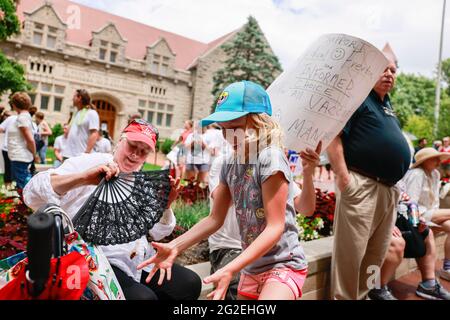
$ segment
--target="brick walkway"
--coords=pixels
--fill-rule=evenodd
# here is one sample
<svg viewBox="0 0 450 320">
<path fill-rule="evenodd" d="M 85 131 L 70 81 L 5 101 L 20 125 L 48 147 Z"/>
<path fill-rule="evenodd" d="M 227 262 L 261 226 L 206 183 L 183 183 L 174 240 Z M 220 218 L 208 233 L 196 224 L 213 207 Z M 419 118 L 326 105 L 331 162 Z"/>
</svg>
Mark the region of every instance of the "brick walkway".
<svg viewBox="0 0 450 320">
<path fill-rule="evenodd" d="M 402 300 L 424 300 L 423 298 L 419 297 L 415 294 L 416 289 L 421 279 L 420 271 L 416 270 L 416 271 L 410 273 L 404 276 L 390 282 L 389 286 L 391 289 L 393 294 L 397 299 Z M 437 278 L 443 287 L 450 291 L 450 282 L 441 278 Z M 442 267 L 442 260 L 436 264 L 436 271 Z"/>
</svg>

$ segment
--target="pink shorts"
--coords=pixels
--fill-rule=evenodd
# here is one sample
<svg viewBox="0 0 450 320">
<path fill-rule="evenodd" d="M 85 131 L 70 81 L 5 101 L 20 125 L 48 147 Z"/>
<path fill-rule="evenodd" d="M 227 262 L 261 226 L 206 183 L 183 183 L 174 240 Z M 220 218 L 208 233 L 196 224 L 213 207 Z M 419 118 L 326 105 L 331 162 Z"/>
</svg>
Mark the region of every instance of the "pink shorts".
<svg viewBox="0 0 450 320">
<path fill-rule="evenodd" d="M 275 282 L 280 282 L 286 284 L 290 288 L 297 300 L 302 296 L 302 288 L 307 275 L 307 269 L 295 270 L 288 268 L 276 268 L 256 275 L 252 275 L 241 273 L 238 289 L 238 294 L 251 299 L 258 299 L 261 291 L 266 283 Z"/>
</svg>

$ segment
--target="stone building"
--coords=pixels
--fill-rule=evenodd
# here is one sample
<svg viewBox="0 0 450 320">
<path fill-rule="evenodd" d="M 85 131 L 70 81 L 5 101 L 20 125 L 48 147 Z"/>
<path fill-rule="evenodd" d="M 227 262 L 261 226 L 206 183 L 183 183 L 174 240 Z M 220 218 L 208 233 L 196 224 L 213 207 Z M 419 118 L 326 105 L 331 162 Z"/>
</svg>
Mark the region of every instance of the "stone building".
<svg viewBox="0 0 450 320">
<path fill-rule="evenodd" d="M 6 55 L 15 59 L 25 67 L 27 80 L 33 85 L 34 90 L 31 94 L 34 104 L 46 114 L 46 118 L 51 125 L 66 122 L 73 111 L 72 98 L 74 91 L 79 88 L 88 89 L 99 113 L 102 125 L 115 139 L 126 123 L 129 115 L 138 112 L 159 128 L 161 137 L 171 137 L 176 129 L 181 128 L 186 119 L 199 119 L 209 114 L 214 98 L 211 94 L 213 74 L 221 67 L 226 56 L 220 46 L 226 42 L 231 40 L 238 30 L 232 32 L 210 43 L 204 43 L 66 0 L 45 1 L 41 0 L 21 0 L 17 9 L 22 25 L 22 31 L 20 35 L 0 44 L 0 48 Z"/>
</svg>

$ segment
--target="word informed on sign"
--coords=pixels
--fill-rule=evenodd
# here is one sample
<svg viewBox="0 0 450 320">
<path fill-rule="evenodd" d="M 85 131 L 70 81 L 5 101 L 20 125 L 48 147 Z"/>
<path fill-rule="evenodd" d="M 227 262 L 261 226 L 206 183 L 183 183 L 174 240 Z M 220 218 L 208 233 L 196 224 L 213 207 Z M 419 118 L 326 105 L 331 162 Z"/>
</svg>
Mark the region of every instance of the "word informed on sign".
<svg viewBox="0 0 450 320">
<path fill-rule="evenodd" d="M 342 130 L 348 120 L 368 95 L 370 91 L 388 64 L 388 61 L 382 52 L 364 40 L 343 34 L 325 34 L 313 43 L 297 61 L 293 67 L 283 72 L 271 85 L 267 90 L 271 100 L 274 116 L 284 130 L 284 143 L 289 149 L 299 151 L 307 147 L 315 148 L 321 139 L 323 143 L 322 150 L 326 148 L 334 137 Z"/>
</svg>

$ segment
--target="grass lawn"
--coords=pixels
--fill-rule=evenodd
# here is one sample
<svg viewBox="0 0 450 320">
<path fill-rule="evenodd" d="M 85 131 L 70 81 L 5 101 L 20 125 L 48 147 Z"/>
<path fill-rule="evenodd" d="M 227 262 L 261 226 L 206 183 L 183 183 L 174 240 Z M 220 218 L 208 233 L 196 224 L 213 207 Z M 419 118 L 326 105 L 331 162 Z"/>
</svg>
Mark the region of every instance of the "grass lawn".
<svg viewBox="0 0 450 320">
<path fill-rule="evenodd" d="M 143 171 L 160 170 L 161 168 L 161 166 L 156 165 L 149 163 L 145 162 L 143 167 L 142 170 Z"/>
<path fill-rule="evenodd" d="M 47 164 L 53 164 L 56 158 L 55 155 L 53 147 L 49 147 L 47 150 L 46 155 Z"/>
</svg>

